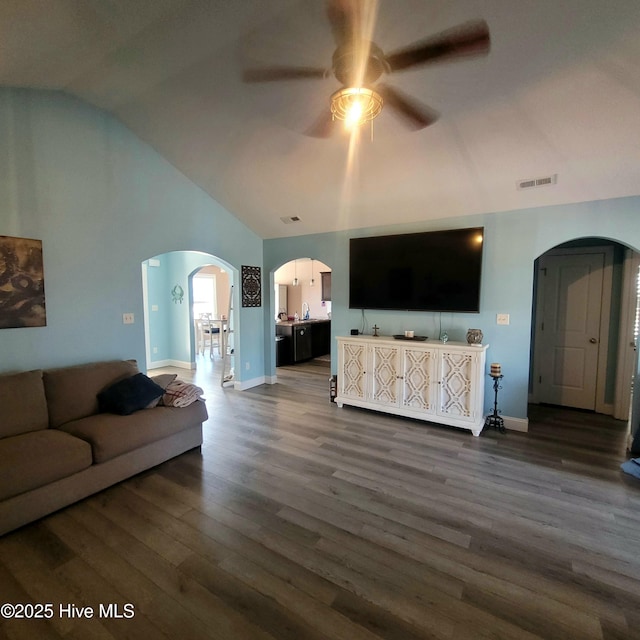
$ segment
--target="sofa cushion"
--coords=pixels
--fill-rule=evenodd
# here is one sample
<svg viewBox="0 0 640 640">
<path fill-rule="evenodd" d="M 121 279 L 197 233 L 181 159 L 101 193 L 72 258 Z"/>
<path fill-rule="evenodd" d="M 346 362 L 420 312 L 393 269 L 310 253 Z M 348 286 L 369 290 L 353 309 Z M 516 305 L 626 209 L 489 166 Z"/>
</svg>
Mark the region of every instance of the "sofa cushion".
<svg viewBox="0 0 640 640">
<path fill-rule="evenodd" d="M 92 453 L 90 445 L 81 439 L 73 437 L 66 433 L 52 429 L 44 429 L 1 439 L 0 442 L 0 501 L 64 478 L 89 467 L 92 463 Z"/>
<path fill-rule="evenodd" d="M 59 426 L 62 431 L 87 441 L 92 445 L 94 463 L 101 463 L 120 455 L 174 434 L 192 426 L 203 423 L 207 418 L 206 404 L 200 400 L 187 407 L 181 408 L 159 406 L 152 409 L 140 411 L 127 416 L 104 413 L 69 422 Z"/>
<path fill-rule="evenodd" d="M 47 370 L 43 371 L 43 379 L 49 412 L 49 425 L 55 428 L 66 422 L 95 414 L 99 411 L 97 395 L 113 383 L 138 373 L 136 361 L 110 361 L 73 366 Z"/>
<path fill-rule="evenodd" d="M 177 374 L 159 374 L 155 376 L 151 376 L 151 380 L 160 386 L 164 390 L 166 390 L 167 386 L 177 378 Z M 153 400 L 146 408 L 153 408 L 159 404 L 162 399 L 162 396 L 158 398 Z"/>
<path fill-rule="evenodd" d="M 138 373 L 117 382 L 98 394 L 98 404 L 101 412 L 108 412 L 120 415 L 129 415 L 135 412 L 146 408 L 152 401 L 157 400 L 163 395 L 164 389 L 142 373 Z"/>
<path fill-rule="evenodd" d="M 20 373 L 0 375 L 0 438 L 11 436 L 32 431 L 48 428 L 48 414 L 46 400 L 42 378 L 42 371 L 37 370 Z"/>
</svg>

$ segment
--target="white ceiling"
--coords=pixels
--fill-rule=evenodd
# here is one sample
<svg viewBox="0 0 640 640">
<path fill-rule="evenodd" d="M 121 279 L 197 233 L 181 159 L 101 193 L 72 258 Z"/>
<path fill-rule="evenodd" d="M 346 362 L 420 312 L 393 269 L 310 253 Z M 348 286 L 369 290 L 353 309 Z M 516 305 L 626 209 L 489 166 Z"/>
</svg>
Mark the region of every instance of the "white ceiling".
<svg viewBox="0 0 640 640">
<path fill-rule="evenodd" d="M 302 133 L 328 105 L 328 96 L 339 87 L 335 78 L 261 84 L 242 84 L 243 68 L 277 64 L 328 67 L 335 47 L 322 0 L 4 0 L 0 4 L 0 85 L 61 89 L 109 111 L 264 239 L 640 194 L 640 0 L 380 0 L 373 39 L 388 52 L 470 19 L 485 18 L 491 31 L 492 47 L 489 56 L 392 74 L 385 81 L 434 108 L 442 115 L 435 125 L 414 133 L 404 128 L 387 108 L 375 121 L 373 142 L 366 135 L 351 150 L 349 138 L 340 132 L 328 139 L 314 139 Z M 557 186 L 517 191 L 517 180 L 557 173 Z M 300 216 L 301 222 L 284 225 L 280 216 Z"/>
</svg>

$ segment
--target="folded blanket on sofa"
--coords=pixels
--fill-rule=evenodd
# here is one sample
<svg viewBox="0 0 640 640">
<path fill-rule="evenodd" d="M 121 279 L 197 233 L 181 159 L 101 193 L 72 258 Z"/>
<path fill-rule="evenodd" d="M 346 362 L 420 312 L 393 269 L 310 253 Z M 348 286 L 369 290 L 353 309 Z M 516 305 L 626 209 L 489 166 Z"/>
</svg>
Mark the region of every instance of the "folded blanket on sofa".
<svg viewBox="0 0 640 640">
<path fill-rule="evenodd" d="M 184 407 L 188 406 L 197 400 L 201 398 L 204 392 L 201 388 L 193 384 L 177 379 L 168 384 L 162 397 L 162 404 L 166 406 L 179 407 Z"/>
</svg>

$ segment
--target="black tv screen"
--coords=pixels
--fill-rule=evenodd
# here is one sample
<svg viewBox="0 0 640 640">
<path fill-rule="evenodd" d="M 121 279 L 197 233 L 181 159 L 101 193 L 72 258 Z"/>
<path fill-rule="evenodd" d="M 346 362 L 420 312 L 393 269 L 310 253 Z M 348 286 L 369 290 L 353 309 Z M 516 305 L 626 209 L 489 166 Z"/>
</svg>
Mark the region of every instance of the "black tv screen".
<svg viewBox="0 0 640 640">
<path fill-rule="evenodd" d="M 480 292 L 484 228 L 472 228 L 350 239 L 349 308 L 357 309 L 415 310 L 423 311 L 471 312 L 476 313 L 480 311 Z"/>
</svg>

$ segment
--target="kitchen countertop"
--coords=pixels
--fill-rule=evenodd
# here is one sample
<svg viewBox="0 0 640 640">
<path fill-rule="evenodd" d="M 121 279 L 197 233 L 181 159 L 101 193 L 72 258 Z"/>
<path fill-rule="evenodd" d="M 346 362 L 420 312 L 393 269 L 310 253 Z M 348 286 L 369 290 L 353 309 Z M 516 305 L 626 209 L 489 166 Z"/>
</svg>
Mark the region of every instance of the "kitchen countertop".
<svg viewBox="0 0 640 640">
<path fill-rule="evenodd" d="M 306 324 L 315 324 L 325 322 L 329 323 L 332 320 L 329 318 L 311 318 L 307 320 L 299 320 L 297 321 L 293 320 L 291 321 L 287 320 L 277 321 L 275 326 L 296 326 Z"/>
</svg>

